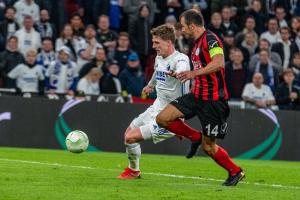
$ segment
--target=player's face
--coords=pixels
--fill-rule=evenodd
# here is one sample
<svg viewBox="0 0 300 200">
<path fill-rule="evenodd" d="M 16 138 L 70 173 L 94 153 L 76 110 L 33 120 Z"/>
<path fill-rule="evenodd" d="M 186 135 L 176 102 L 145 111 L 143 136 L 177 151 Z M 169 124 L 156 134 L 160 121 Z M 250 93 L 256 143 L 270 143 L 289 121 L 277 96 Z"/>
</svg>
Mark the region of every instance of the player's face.
<svg viewBox="0 0 300 200">
<path fill-rule="evenodd" d="M 36 54 L 32 52 L 30 53 L 28 53 L 26 59 L 29 64 L 34 64 L 36 60 Z"/>
<path fill-rule="evenodd" d="M 53 45 L 51 41 L 49 40 L 45 40 L 43 43 L 42 49 L 46 52 L 49 52 L 53 50 Z"/>
<path fill-rule="evenodd" d="M 63 62 L 67 62 L 69 58 L 69 55 L 66 53 L 62 51 L 60 52 L 59 53 L 59 59 Z"/>
<path fill-rule="evenodd" d="M 104 49 L 97 49 L 96 54 L 96 60 L 99 61 L 105 61 L 106 60 L 106 56 L 105 51 Z"/>
<path fill-rule="evenodd" d="M 286 73 L 283 77 L 285 82 L 290 85 L 292 84 L 295 78 L 295 75 L 292 73 Z"/>
<path fill-rule="evenodd" d="M 180 20 L 180 22 L 182 26 L 182 32 L 186 38 L 193 38 L 192 30 L 191 30 L 190 26 L 187 25 L 183 16 Z"/>
<path fill-rule="evenodd" d="M 170 46 L 170 42 L 168 41 L 166 41 L 159 37 L 155 36 L 154 35 L 152 40 L 153 44 L 153 48 L 156 50 L 157 54 L 157 55 L 165 57 L 169 56 L 168 55 Z"/>
<path fill-rule="evenodd" d="M 263 81 L 263 77 L 261 73 L 255 73 L 253 77 L 253 80 L 252 80 L 255 86 L 261 86 L 262 85 L 264 80 Z"/>
</svg>

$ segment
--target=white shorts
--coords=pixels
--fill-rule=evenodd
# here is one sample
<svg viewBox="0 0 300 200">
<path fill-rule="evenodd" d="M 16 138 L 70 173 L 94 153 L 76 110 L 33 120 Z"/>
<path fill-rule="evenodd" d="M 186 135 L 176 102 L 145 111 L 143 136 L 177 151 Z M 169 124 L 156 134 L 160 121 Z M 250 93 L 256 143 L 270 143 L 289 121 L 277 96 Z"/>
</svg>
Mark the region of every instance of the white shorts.
<svg viewBox="0 0 300 200">
<path fill-rule="evenodd" d="M 154 143 L 157 143 L 172 137 L 175 135 L 167 130 L 159 127 L 158 126 L 156 122 L 156 117 L 160 111 L 156 110 L 152 104 L 145 112 L 141 114 L 131 122 L 130 127 L 133 128 L 140 128 L 142 136 L 145 140 L 147 140 L 152 139 Z"/>
</svg>

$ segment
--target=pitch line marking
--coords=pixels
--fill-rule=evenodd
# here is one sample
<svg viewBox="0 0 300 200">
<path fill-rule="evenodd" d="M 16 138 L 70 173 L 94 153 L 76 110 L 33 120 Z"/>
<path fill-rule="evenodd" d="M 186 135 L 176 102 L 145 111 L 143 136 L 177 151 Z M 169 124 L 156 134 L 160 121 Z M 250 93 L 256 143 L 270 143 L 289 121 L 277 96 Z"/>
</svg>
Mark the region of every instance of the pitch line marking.
<svg viewBox="0 0 300 200">
<path fill-rule="evenodd" d="M 64 167 L 80 169 L 98 170 L 107 171 L 111 171 L 116 172 L 120 170 L 114 169 L 107 169 L 99 168 L 84 166 L 79 166 L 69 165 L 58 163 L 50 163 L 34 161 L 21 160 L 2 158 L 0 158 L 0 161 L 16 162 L 20 163 L 31 164 L 42 165 L 51 166 Z M 219 182 L 223 182 L 224 180 L 217 179 L 211 178 L 206 178 L 193 176 L 189 176 L 172 174 L 157 173 L 151 172 L 143 172 L 143 174 L 155 176 L 159 176 L 175 178 L 182 179 L 188 179 L 199 180 L 208 181 Z M 300 186 L 293 186 L 277 184 L 267 184 L 254 182 L 254 183 L 242 181 L 240 184 L 245 184 L 250 185 L 261 186 L 277 188 L 287 189 L 291 189 L 300 190 Z"/>
</svg>

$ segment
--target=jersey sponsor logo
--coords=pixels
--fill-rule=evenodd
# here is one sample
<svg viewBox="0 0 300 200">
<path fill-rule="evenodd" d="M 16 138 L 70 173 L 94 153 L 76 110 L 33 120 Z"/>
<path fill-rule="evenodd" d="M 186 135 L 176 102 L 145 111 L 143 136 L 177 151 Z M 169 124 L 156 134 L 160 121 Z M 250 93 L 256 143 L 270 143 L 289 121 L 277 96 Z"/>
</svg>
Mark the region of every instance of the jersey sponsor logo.
<svg viewBox="0 0 300 200">
<path fill-rule="evenodd" d="M 164 71 L 156 71 L 156 80 L 162 81 L 166 81 L 167 75 Z"/>
</svg>

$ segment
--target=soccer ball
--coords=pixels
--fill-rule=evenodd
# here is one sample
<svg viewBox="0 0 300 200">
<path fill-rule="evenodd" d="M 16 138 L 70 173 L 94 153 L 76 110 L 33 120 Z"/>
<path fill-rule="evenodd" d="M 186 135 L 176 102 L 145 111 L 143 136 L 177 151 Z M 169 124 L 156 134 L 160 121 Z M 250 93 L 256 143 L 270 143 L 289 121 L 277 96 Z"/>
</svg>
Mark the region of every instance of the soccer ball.
<svg viewBox="0 0 300 200">
<path fill-rule="evenodd" d="M 75 131 L 70 132 L 66 138 L 66 146 L 69 151 L 75 153 L 80 153 L 84 151 L 88 148 L 89 142 L 88 136 L 82 131 L 77 130 L 73 130 Z"/>
</svg>

